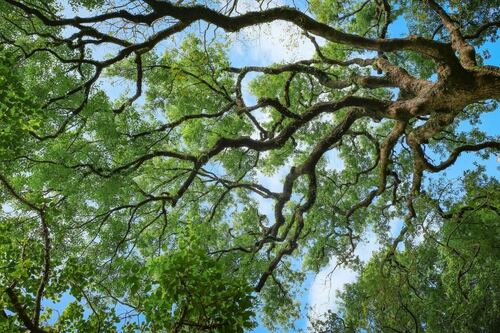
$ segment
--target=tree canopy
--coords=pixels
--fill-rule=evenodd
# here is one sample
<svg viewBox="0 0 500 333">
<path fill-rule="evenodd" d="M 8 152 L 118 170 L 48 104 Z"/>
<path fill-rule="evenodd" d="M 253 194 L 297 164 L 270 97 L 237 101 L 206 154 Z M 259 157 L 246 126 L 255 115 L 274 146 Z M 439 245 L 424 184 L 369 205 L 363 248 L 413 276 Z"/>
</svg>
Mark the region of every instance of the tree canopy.
<svg viewBox="0 0 500 333">
<path fill-rule="evenodd" d="M 310 330 L 318 332 L 492 332 L 500 326 L 499 177 L 470 162 L 461 177 L 452 179 L 443 174 L 465 155 L 487 159 L 500 152 L 500 133 L 487 133 L 479 124 L 484 115 L 495 110 L 500 94 L 500 67 L 487 64 L 500 26 L 499 0 L 458 1 L 454 0 L 313 0 L 299 3 L 278 1 L 46 0 L 0 0 L 0 332 L 245 332 L 260 323 L 272 330 L 293 329 L 294 320 L 304 315 L 299 297 L 306 274 L 322 270 L 331 259 L 360 271 L 359 279 L 341 291 L 339 309 L 311 322 Z M 231 56 L 231 45 L 240 31 L 283 21 L 300 30 L 314 54 L 311 58 L 271 64 L 242 65 Z M 354 252 L 369 231 L 376 233 L 380 248 L 367 263 L 362 263 Z M 395 36 L 391 29 L 398 24 L 408 28 L 405 36 Z M 387 231 L 397 223 L 403 224 L 395 237 Z M 332 158 L 343 166 L 332 166 Z"/>
</svg>

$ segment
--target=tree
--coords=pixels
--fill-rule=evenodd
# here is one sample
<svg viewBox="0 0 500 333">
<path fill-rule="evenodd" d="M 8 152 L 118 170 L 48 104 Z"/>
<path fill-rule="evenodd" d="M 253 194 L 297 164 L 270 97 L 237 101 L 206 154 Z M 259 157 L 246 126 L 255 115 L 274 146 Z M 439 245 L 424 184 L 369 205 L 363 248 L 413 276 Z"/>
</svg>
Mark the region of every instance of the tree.
<svg viewBox="0 0 500 333">
<path fill-rule="evenodd" d="M 438 207 L 424 219 L 417 223 L 425 237 L 419 242 L 406 242 L 404 250 L 389 254 L 379 252 L 364 268 L 358 281 L 348 286 L 341 296 L 342 300 L 341 308 L 338 313 L 330 313 L 326 320 L 316 322 L 317 327 L 316 332 L 335 332 L 340 331 L 335 324 L 346 332 L 353 332 L 362 327 L 368 332 L 388 331 L 395 332 L 494 332 L 500 324 L 498 313 L 500 297 L 498 274 L 500 258 L 497 243 L 500 218 L 498 218 L 499 184 L 498 180 L 479 177 L 477 173 L 471 173 L 466 176 L 466 186 L 469 190 L 463 202 L 456 204 L 446 213 Z"/>
<path fill-rule="evenodd" d="M 439 330 L 460 314 L 474 322 L 461 328 L 487 330 L 487 321 L 495 316 L 498 300 L 485 301 L 488 295 L 498 295 L 498 254 L 493 241 L 498 235 L 498 185 L 479 168 L 451 186 L 462 191 L 444 198 L 442 188 L 425 180 L 446 182 L 441 173 L 454 164 L 463 152 L 476 152 L 485 158 L 500 150 L 498 137 L 482 132 L 477 124 L 483 114 L 495 110 L 500 93 L 500 68 L 484 64 L 500 23 L 498 1 L 373 0 L 351 1 L 316 0 L 294 7 L 260 1 L 253 11 L 242 12 L 241 2 L 198 2 L 78 0 L 66 1 L 0 0 L 0 48 L 0 184 L 1 220 L 0 265 L 0 329 L 9 332 L 136 332 L 243 331 L 255 325 L 256 315 L 269 327 L 290 327 L 301 312 L 296 297 L 306 272 L 321 270 L 333 255 L 341 263 L 362 269 L 360 281 L 345 290 L 342 312 L 317 325 L 337 330 L 359 329 L 384 330 L 383 324 L 400 331 Z M 229 59 L 229 46 L 233 32 L 283 20 L 301 29 L 316 53 L 311 59 L 265 66 L 236 67 Z M 368 229 L 376 230 L 384 247 L 363 269 L 353 251 Z M 286 170 L 280 190 L 274 190 L 263 180 L 282 169 Z M 408 36 L 392 38 L 390 28 L 401 19 L 409 28 Z M 399 219 L 405 226 L 394 240 L 387 236 L 388 225 Z M 443 294 L 451 300 L 441 323 L 435 313 Z M 118 98 L 111 98 L 110 80 L 129 88 Z M 344 162 L 342 169 L 331 169 L 326 155 L 334 153 Z M 388 292 L 373 297 L 373 283 L 387 282 Z M 434 216 L 437 230 L 426 230 L 429 216 Z M 419 268 L 429 281 L 415 285 Z M 265 214 L 262 205 L 273 205 L 273 214 Z M 411 245 L 417 235 L 425 235 L 420 245 Z M 63 299 L 64 310 L 56 315 L 57 303 Z M 477 203 L 474 190 L 487 199 Z M 253 72 L 258 74 L 247 86 L 245 81 Z M 398 286 L 400 294 L 391 293 L 390 286 Z M 468 226 L 470 217 L 480 222 Z"/>
</svg>

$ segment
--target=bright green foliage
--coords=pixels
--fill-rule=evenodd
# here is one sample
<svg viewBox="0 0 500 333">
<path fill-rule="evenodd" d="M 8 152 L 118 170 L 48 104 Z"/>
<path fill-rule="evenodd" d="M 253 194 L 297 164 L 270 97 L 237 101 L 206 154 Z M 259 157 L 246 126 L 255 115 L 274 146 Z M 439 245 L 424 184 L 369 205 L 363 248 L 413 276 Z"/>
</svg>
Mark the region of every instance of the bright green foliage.
<svg viewBox="0 0 500 333">
<path fill-rule="evenodd" d="M 16 57 L 14 53 L 0 48 L 0 132 L 0 158 L 9 152 L 18 151 L 28 136 L 30 131 L 34 131 L 40 128 L 43 117 L 36 106 L 30 93 L 26 91 L 16 65 Z"/>
<path fill-rule="evenodd" d="M 245 281 L 245 277 L 237 277 L 236 267 L 225 266 L 229 264 L 221 260 L 215 260 L 206 254 L 206 250 L 203 245 L 203 240 L 198 230 L 188 227 L 186 232 L 181 231 L 179 242 L 179 249 L 154 259 L 148 264 L 147 273 L 153 281 L 151 295 L 144 300 L 144 310 L 146 318 L 151 324 L 153 330 L 165 329 L 169 331 L 182 326 L 179 322 L 180 317 L 186 323 L 183 331 L 195 331 L 199 329 L 206 329 L 216 332 L 243 332 L 243 328 L 249 328 L 253 326 L 251 319 L 254 315 L 251 309 L 252 305 L 251 286 Z M 134 293 L 134 285 L 130 291 Z M 236 273 L 227 274 L 232 271 Z"/>
<path fill-rule="evenodd" d="M 498 134 L 484 131 L 480 119 L 497 108 L 498 67 L 483 66 L 497 37 L 498 1 L 434 1 L 448 12 L 477 54 L 473 67 L 461 68 L 462 53 L 452 48 L 450 34 L 429 1 L 371 0 L 313 0 L 294 8 L 271 9 L 264 14 L 242 14 L 252 2 L 222 1 L 0 0 L 0 332 L 131 332 L 245 332 L 261 324 L 273 332 L 297 331 L 295 320 L 305 318 L 303 284 L 335 258 L 338 263 L 359 271 L 360 278 L 341 293 L 341 308 L 318 321 L 311 318 L 311 330 L 321 332 L 423 331 L 436 332 L 492 332 L 499 324 L 499 184 L 483 167 L 469 165 L 471 160 L 489 159 L 500 150 Z M 265 59 L 235 57 L 246 42 L 247 32 L 275 19 L 304 28 L 304 47 L 311 47 L 310 58 L 262 67 Z M 362 263 L 354 252 L 369 232 L 375 234 L 381 248 L 368 263 Z M 431 167 L 450 158 L 469 171 L 451 180 Z M 283 5 L 283 1 L 258 1 L 251 10 L 261 11 Z M 389 234 L 395 222 L 403 224 L 401 236 Z M 492 24 L 474 37 L 476 30 L 490 20 Z"/>
<path fill-rule="evenodd" d="M 478 180 L 476 175 L 471 175 L 467 181 L 469 190 L 466 197 L 452 207 L 450 218 L 443 219 L 437 216 L 422 223 L 423 233 L 423 240 L 419 242 L 406 242 L 403 250 L 390 257 L 385 256 L 383 252 L 375 256 L 366 266 L 357 282 L 348 286 L 341 295 L 342 302 L 339 314 L 332 313 L 326 321 L 316 323 L 318 333 L 322 325 L 341 325 L 344 332 L 357 331 L 362 328 L 369 332 L 397 331 L 456 332 L 493 332 L 500 324 L 498 314 L 500 310 L 500 282 L 498 274 L 500 259 L 500 253 L 497 245 L 500 229 L 498 211 L 500 185 L 497 180 Z"/>
</svg>

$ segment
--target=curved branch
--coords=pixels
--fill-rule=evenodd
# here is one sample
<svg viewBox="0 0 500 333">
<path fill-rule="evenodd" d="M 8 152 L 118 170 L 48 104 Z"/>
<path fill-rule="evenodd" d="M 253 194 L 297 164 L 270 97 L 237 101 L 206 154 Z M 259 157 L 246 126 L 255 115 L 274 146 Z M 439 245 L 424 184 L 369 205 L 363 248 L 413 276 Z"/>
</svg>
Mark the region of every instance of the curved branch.
<svg viewBox="0 0 500 333">
<path fill-rule="evenodd" d="M 30 208 L 31 210 L 36 211 L 40 218 L 40 225 L 42 233 L 43 243 L 43 262 L 42 273 L 36 295 L 35 296 L 35 304 L 33 312 L 33 320 L 31 321 L 21 306 L 22 310 L 16 308 L 16 303 L 19 303 L 17 297 L 12 288 L 8 288 L 7 292 L 13 304 L 26 327 L 35 332 L 46 332 L 39 328 L 39 323 L 41 308 L 41 303 L 46 286 L 48 282 L 51 268 L 50 261 L 50 251 L 51 243 L 48 225 L 44 209 L 35 205 L 20 194 L 15 190 L 7 179 L 0 173 L 0 182 L 14 198 Z"/>
<path fill-rule="evenodd" d="M 448 158 L 444 161 L 437 165 L 431 164 L 428 160 L 424 158 L 425 164 L 426 169 L 432 172 L 438 172 L 443 170 L 449 167 L 455 163 L 461 153 L 466 152 L 476 152 L 485 149 L 494 149 L 500 151 L 500 142 L 496 141 L 488 141 L 477 144 L 473 144 L 465 145 L 459 147 L 452 151 Z"/>
</svg>

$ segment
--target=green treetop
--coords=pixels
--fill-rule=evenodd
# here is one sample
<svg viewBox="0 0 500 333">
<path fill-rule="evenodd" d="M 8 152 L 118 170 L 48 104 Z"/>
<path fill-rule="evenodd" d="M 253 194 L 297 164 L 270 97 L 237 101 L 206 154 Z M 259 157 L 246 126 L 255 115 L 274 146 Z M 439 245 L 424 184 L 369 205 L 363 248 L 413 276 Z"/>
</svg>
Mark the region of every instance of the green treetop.
<svg viewBox="0 0 500 333">
<path fill-rule="evenodd" d="M 0 0 L 0 332 L 243 332 L 261 323 L 271 329 L 286 330 L 302 315 L 300 290 L 307 273 L 322 270 L 332 258 L 361 272 L 359 280 L 342 291 L 339 310 L 310 324 L 317 331 L 445 332 L 493 331 L 498 324 L 498 211 L 500 207 L 498 181 L 474 165 L 462 178 L 451 180 L 442 174 L 467 152 L 486 158 L 500 150 L 500 137 L 481 131 L 480 116 L 495 109 L 500 93 L 500 68 L 484 64 L 495 44 L 500 17 L 498 1 L 317 0 L 286 7 L 280 2 L 112 0 L 76 1 Z M 298 28 L 314 55 L 309 58 L 264 66 L 262 62 L 243 67 L 230 50 L 244 31 L 280 21 Z M 369 229 L 377 234 L 380 249 L 365 266 L 353 252 Z M 408 35 L 396 36 L 391 29 L 398 24 L 408 26 Z M 389 237 L 390 226 L 402 222 L 400 235 Z M 332 168 L 331 155 L 342 161 L 343 167 Z"/>
</svg>

